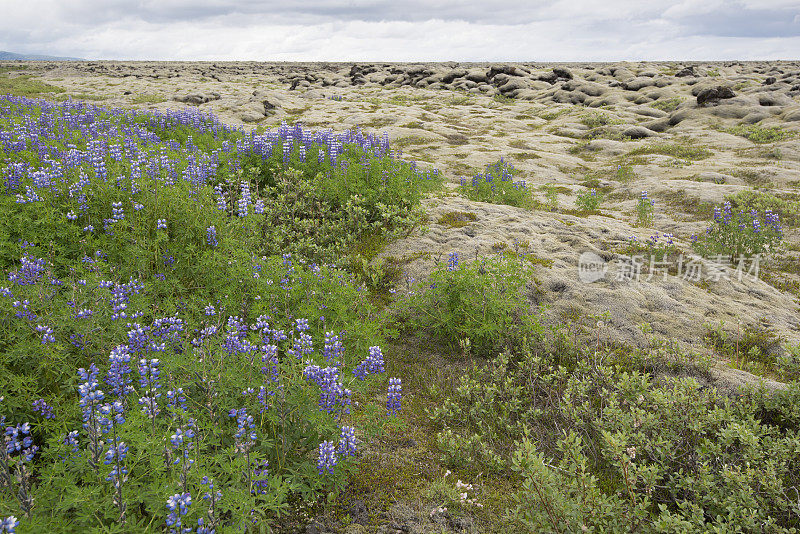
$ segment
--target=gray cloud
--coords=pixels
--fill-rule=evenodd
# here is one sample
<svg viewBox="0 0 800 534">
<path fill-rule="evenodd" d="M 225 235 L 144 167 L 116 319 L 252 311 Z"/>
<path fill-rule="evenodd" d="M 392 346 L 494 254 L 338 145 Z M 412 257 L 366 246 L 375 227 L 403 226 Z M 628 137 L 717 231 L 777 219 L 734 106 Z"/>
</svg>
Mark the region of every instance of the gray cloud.
<svg viewBox="0 0 800 534">
<path fill-rule="evenodd" d="M 282 1 L 184 0 L 33 0 L 11 4 L 0 21 L 0 49 L 104 59 L 337 60 L 459 60 L 463 61 L 526 60 L 715 59 L 796 59 L 800 48 L 800 0 L 605 0 L 565 0 L 492 2 L 437 0 L 286 0 Z"/>
</svg>

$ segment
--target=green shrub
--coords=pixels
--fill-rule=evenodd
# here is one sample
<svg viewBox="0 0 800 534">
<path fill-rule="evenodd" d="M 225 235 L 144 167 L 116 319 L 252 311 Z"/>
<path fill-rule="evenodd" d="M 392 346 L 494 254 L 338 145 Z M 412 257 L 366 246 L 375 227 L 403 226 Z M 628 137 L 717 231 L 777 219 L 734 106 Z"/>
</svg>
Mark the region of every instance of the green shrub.
<svg viewBox="0 0 800 534">
<path fill-rule="evenodd" d="M 636 224 L 638 226 L 651 226 L 653 219 L 655 200 L 648 198 L 648 192 L 643 190 L 636 206 L 636 213 L 637 217 Z"/>
<path fill-rule="evenodd" d="M 684 100 L 680 97 L 672 97 L 667 99 L 660 99 L 656 101 L 649 104 L 652 107 L 668 113 L 674 111 Z"/>
<path fill-rule="evenodd" d="M 629 152 L 628 156 L 653 154 L 669 156 L 680 159 L 689 160 L 700 160 L 705 159 L 711 156 L 712 152 L 706 148 L 685 144 L 652 144 L 636 148 Z"/>
<path fill-rule="evenodd" d="M 602 194 L 598 194 L 594 188 L 592 188 L 588 191 L 577 194 L 576 205 L 580 210 L 587 211 L 594 211 L 598 210 L 603 200 Z"/>
<path fill-rule="evenodd" d="M 469 199 L 479 201 L 500 204 L 505 204 L 518 207 L 529 208 L 533 207 L 533 201 L 525 180 L 514 181 L 514 167 L 501 158 L 498 162 L 487 166 L 484 174 L 477 174 L 469 181 L 465 178 L 461 179 L 460 191 Z"/>
<path fill-rule="evenodd" d="M 730 201 L 733 209 L 744 212 L 749 212 L 753 210 L 759 213 L 764 213 L 767 209 L 777 214 L 785 225 L 795 227 L 800 225 L 800 201 L 789 199 L 779 198 L 768 192 L 748 189 L 739 192 L 733 195 L 726 196 L 726 200 Z"/>
<path fill-rule="evenodd" d="M 485 366 L 469 370 L 433 415 L 442 428 L 437 438 L 446 462 L 471 472 L 488 470 L 511 479 L 517 490 L 507 516 L 524 532 L 630 531 L 757 531 L 765 524 L 774 532 L 790 532 L 800 526 L 800 514 L 792 488 L 800 482 L 800 465 L 795 461 L 800 440 L 800 388 L 795 384 L 783 392 L 746 391 L 732 399 L 689 378 L 654 381 L 649 375 L 601 363 L 605 360 L 614 363 L 614 354 L 601 347 L 575 348 L 561 333 L 541 331 L 528 351 L 500 354 Z"/>
<path fill-rule="evenodd" d="M 418 329 L 450 346 L 454 350 L 467 339 L 474 354 L 485 355 L 497 347 L 512 341 L 520 324 L 520 317 L 526 307 L 525 288 L 532 277 L 534 265 L 525 260 L 524 254 L 502 254 L 465 263 L 460 260 L 457 253 L 451 253 L 447 266 L 438 266 L 429 277 L 430 288 L 409 297 L 403 304 L 411 328 Z"/>
<path fill-rule="evenodd" d="M 725 257 L 732 262 L 742 258 L 748 258 L 758 255 L 768 254 L 776 252 L 779 248 L 783 239 L 783 233 L 778 215 L 770 210 L 765 211 L 763 221 L 760 215 L 754 210 L 747 212 L 740 211 L 734 212 L 731 202 L 725 202 L 722 208 L 716 207 L 714 211 L 714 218 L 710 225 L 702 236 L 692 236 L 693 248 L 702 255 L 707 257 L 716 256 Z"/>
</svg>

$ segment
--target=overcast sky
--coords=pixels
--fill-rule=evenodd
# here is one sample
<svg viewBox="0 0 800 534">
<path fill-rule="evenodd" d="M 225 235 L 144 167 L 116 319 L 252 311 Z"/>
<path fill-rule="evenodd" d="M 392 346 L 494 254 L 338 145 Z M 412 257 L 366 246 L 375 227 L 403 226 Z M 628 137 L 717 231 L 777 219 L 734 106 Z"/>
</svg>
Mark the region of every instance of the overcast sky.
<svg viewBox="0 0 800 534">
<path fill-rule="evenodd" d="M 781 59 L 800 59 L 800 0 L 543 0 L 539 1 L 357 0 L 0 0 L 0 50 L 22 53 L 81 57 L 89 59 L 178 60 L 415 61 L 563 61 Z"/>
</svg>

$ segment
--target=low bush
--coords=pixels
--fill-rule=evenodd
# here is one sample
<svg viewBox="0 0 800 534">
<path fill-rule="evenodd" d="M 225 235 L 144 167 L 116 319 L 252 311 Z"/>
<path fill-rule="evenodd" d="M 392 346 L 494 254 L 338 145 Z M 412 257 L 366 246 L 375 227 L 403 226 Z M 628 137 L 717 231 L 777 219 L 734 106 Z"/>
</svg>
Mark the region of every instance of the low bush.
<svg viewBox="0 0 800 534">
<path fill-rule="evenodd" d="M 410 296 L 400 304 L 408 326 L 446 344 L 453 350 L 468 343 L 473 354 L 486 355 L 496 347 L 514 342 L 521 323 L 521 316 L 526 313 L 525 287 L 532 279 L 534 264 L 526 260 L 524 253 L 503 253 L 469 262 L 462 262 L 457 253 L 451 253 L 446 266 L 439 266 L 432 272 L 428 281 L 429 287 Z"/>
<path fill-rule="evenodd" d="M 596 189 L 592 188 L 587 191 L 578 194 L 576 200 L 576 206 L 583 211 L 597 211 L 599 208 L 603 200 L 603 195 L 597 193 Z"/>
<path fill-rule="evenodd" d="M 742 258 L 749 258 L 754 256 L 775 253 L 783 241 L 783 233 L 779 216 L 770 210 L 765 210 L 763 217 L 754 210 L 747 212 L 742 211 L 734 212 L 731 202 L 727 201 L 721 207 L 714 208 L 714 219 L 703 235 L 692 237 L 693 248 L 700 254 L 707 257 L 716 256 L 727 258 L 732 262 Z"/>
<path fill-rule="evenodd" d="M 800 527 L 800 513 L 793 488 L 800 484 L 800 465 L 796 460 L 800 429 L 800 415 L 796 408 L 800 395 L 798 385 L 772 395 L 752 389 L 732 399 L 689 378 L 658 381 L 636 369 L 625 370 L 615 365 L 615 354 L 602 347 L 578 349 L 560 333 L 540 333 L 528 350 L 504 353 L 466 373 L 433 416 L 443 428 L 436 437 L 445 462 L 465 472 L 493 472 L 511 478 L 517 489 L 506 517 L 522 532 L 628 531 L 760 531 L 765 524 L 774 532 L 791 532 Z"/>
<path fill-rule="evenodd" d="M 506 162 L 501 158 L 498 162 L 487 166 L 484 174 L 477 174 L 469 181 L 465 178 L 461 179 L 460 191 L 469 199 L 484 202 L 499 204 L 505 204 L 518 207 L 529 208 L 533 207 L 533 200 L 525 180 L 514 181 L 513 170 L 513 165 Z"/>
</svg>

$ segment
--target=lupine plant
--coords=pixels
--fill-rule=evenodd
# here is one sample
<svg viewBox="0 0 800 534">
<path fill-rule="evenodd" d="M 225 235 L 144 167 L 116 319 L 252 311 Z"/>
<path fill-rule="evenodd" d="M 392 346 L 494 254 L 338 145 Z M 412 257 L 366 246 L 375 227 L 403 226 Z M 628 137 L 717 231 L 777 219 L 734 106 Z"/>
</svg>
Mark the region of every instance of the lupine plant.
<svg viewBox="0 0 800 534">
<path fill-rule="evenodd" d="M 587 211 L 597 211 L 603 200 L 602 195 L 597 193 L 596 189 L 592 188 L 587 191 L 578 194 L 576 200 L 576 205 L 580 210 Z"/>
<path fill-rule="evenodd" d="M 381 332 L 373 304 L 352 275 L 338 266 L 347 247 L 366 233 L 381 236 L 413 228 L 421 195 L 441 183 L 438 173 L 420 170 L 390 151 L 387 138 L 351 131 L 340 135 L 285 125 L 271 132 L 245 132 L 222 125 L 213 115 L 192 111 L 149 113 L 108 109 L 68 100 L 60 103 L 0 96 L 0 259 L 7 281 L 0 284 L 0 354 L 0 381 L 8 394 L 0 408 L 4 439 L 0 462 L 0 514 L 3 530 L 32 532 L 109 530 L 217 532 L 269 525 L 295 498 L 311 499 L 340 486 L 356 461 L 357 407 L 368 403 L 369 381 L 385 383 Z"/>
<path fill-rule="evenodd" d="M 734 212 L 731 203 L 727 201 L 722 205 L 714 208 L 713 220 L 704 234 L 692 237 L 693 246 L 697 252 L 705 256 L 720 256 L 735 261 L 740 258 L 775 253 L 778 249 L 784 237 L 779 215 L 766 208 L 763 215 L 755 210 Z"/>
<path fill-rule="evenodd" d="M 648 198 L 648 191 L 642 191 L 636 206 L 636 212 L 637 218 L 636 222 L 637 226 L 647 226 L 652 225 L 655 202 L 655 200 Z"/>
<path fill-rule="evenodd" d="M 514 180 L 514 166 L 502 158 L 495 163 L 488 165 L 483 173 L 474 175 L 471 180 L 461 177 L 460 189 L 463 194 L 471 200 L 529 208 L 534 204 L 525 180 Z"/>
</svg>

